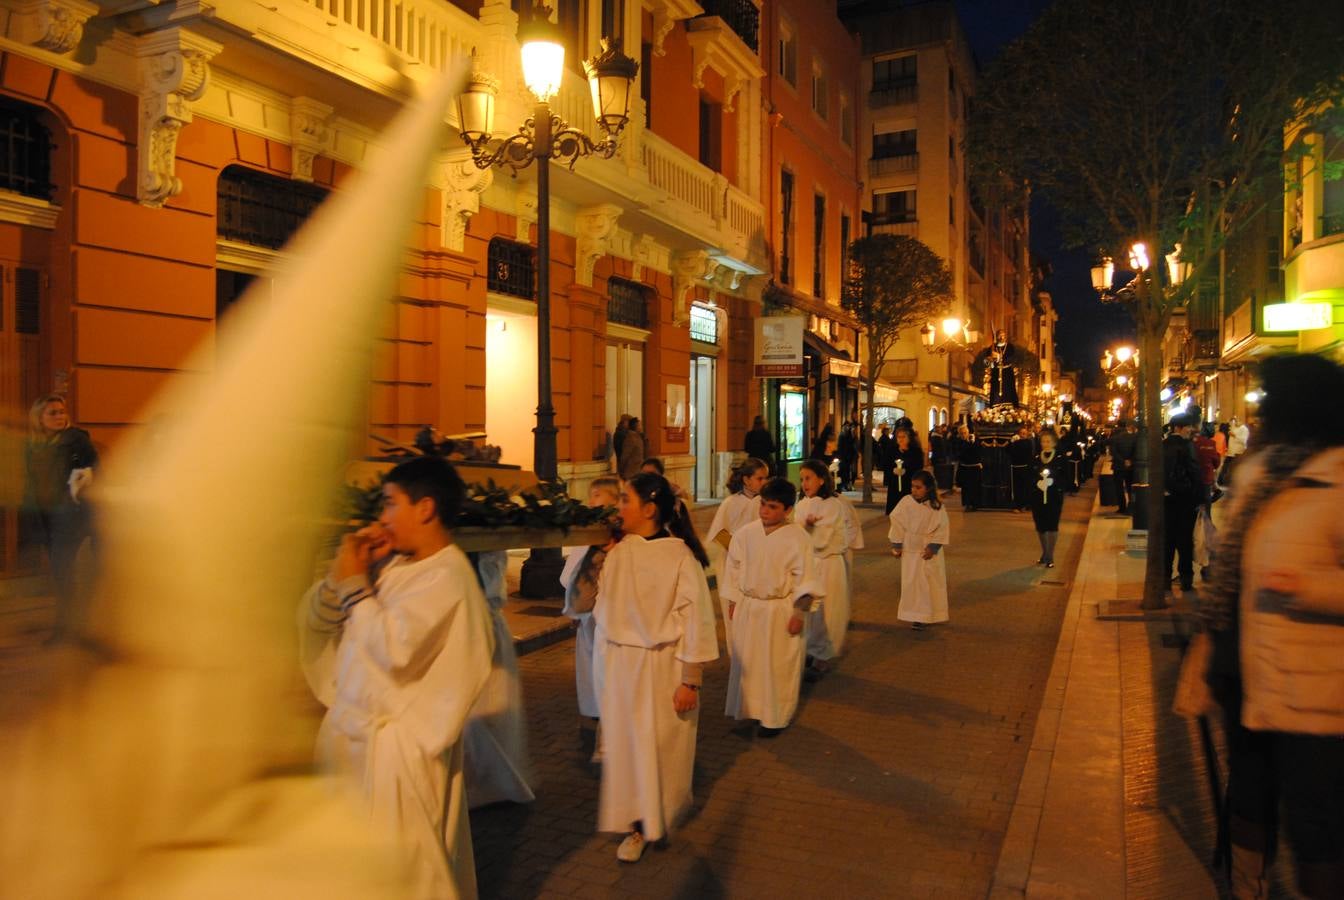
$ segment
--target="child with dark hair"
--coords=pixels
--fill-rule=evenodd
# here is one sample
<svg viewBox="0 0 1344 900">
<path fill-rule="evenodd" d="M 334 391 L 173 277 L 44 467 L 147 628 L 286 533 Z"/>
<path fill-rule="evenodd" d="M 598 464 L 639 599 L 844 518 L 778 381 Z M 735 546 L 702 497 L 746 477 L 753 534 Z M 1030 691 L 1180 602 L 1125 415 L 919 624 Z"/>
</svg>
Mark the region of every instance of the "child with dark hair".
<svg viewBox="0 0 1344 900">
<path fill-rule="evenodd" d="M 639 472 L 625 484 L 619 506 L 623 538 L 609 551 L 599 578 L 597 602 L 594 611 L 599 636 L 604 639 L 600 701 L 603 735 L 603 760 L 598 830 L 626 833 L 616 853 L 621 862 L 638 862 L 648 841 L 659 840 L 691 805 L 699 694 L 703 664 L 718 658 L 713 609 L 704 567 L 709 562 L 691 523 L 665 477 Z"/>
<path fill-rule="evenodd" d="M 807 651 L 814 674 L 823 674 L 830 669 L 830 661 L 842 652 L 850 615 L 850 593 L 845 554 L 852 542 L 852 520 L 843 504 L 836 495 L 829 468 L 819 460 L 809 460 L 803 463 L 800 477 L 803 496 L 795 508 L 795 520 L 804 527 L 811 539 L 814 559 L 823 596 L 807 619 Z"/>
<path fill-rule="evenodd" d="M 646 473 L 655 474 L 666 477 L 664 461 L 657 457 L 648 457 L 643 461 L 640 471 Z M 676 482 L 668 479 L 674 493 L 682 504 L 688 505 L 691 499 L 688 493 Z"/>
<path fill-rule="evenodd" d="M 345 537 L 326 578 L 309 591 L 302 606 L 301 652 L 308 683 L 328 710 L 318 735 L 318 761 L 358 784 L 365 804 L 376 824 L 394 831 L 408 848 L 420 896 L 474 896 L 476 892 L 464 776 L 462 735 L 471 709 L 491 672 L 494 637 L 490 614 L 470 562 L 453 541 L 451 527 L 465 491 L 451 464 L 437 457 L 422 457 L 397 465 L 385 479 L 380 523 Z"/>
<path fill-rule="evenodd" d="M 901 559 L 901 597 L 896 618 L 912 623 L 915 630 L 921 630 L 928 624 L 943 622 L 949 619 L 945 564 L 941 551 L 949 542 L 950 531 L 947 513 L 939 499 L 935 477 L 926 470 L 913 475 L 910 494 L 902 498 L 890 515 L 889 537 L 893 555 Z"/>
<path fill-rule="evenodd" d="M 727 483 L 729 495 L 718 507 L 707 533 L 716 571 L 722 569 L 725 553 L 730 546 L 733 534 L 758 519 L 760 500 L 758 494 L 769 476 L 769 469 L 766 462 L 757 458 L 749 457 L 734 469 Z M 732 650 L 731 623 L 726 599 L 721 591 L 719 597 L 727 647 L 730 657 Z"/>
<path fill-rule="evenodd" d="M 801 526 L 787 521 L 795 503 L 794 485 L 781 478 L 773 478 L 762 487 L 759 518 L 739 531 L 728 553 L 719 593 L 728 598 L 730 617 L 734 622 L 732 654 L 725 713 L 735 719 L 759 719 L 762 736 L 772 736 L 788 725 L 796 711 L 805 653 L 805 641 L 801 635 L 817 586 L 810 537 Z"/>
</svg>

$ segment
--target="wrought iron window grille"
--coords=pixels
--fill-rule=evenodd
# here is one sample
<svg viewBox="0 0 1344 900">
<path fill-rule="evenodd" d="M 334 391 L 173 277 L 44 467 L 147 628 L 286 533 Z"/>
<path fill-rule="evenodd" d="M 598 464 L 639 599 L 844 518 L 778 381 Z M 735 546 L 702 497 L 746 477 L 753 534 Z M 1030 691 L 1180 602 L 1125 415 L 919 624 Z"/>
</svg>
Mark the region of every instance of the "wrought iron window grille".
<svg viewBox="0 0 1344 900">
<path fill-rule="evenodd" d="M 614 277 L 608 280 L 608 301 L 607 318 L 609 322 L 647 330 L 649 323 L 650 289 L 638 283 Z"/>
<path fill-rule="evenodd" d="M 487 286 L 489 291 L 531 300 L 536 300 L 536 262 L 532 246 L 498 237 L 491 240 L 488 249 L 488 263 Z"/>
<path fill-rule="evenodd" d="M 0 103 L 0 188 L 38 199 L 50 200 L 54 187 L 50 181 L 52 144 L 50 131 L 40 122 L 38 109 L 15 101 L 6 100 Z"/>
<path fill-rule="evenodd" d="M 327 189 L 309 183 L 292 180 L 235 165 L 225 169 L 219 176 L 217 233 L 220 238 L 272 249 L 281 249 L 330 193 Z"/>
</svg>

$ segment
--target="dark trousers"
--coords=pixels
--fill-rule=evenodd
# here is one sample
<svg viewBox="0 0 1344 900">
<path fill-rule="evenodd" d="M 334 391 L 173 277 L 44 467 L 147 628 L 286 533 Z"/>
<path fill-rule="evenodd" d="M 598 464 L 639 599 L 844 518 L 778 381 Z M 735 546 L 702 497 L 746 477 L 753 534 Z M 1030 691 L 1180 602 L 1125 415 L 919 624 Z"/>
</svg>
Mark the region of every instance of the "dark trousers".
<svg viewBox="0 0 1344 900">
<path fill-rule="evenodd" d="M 1228 801 L 1231 840 L 1236 845 L 1263 853 L 1271 860 L 1277 845 L 1280 817 L 1294 854 L 1300 890 L 1308 897 L 1337 897 L 1344 888 L 1344 737 L 1251 731 L 1233 723 L 1228 734 L 1229 768 Z"/>
<path fill-rule="evenodd" d="M 1164 545 L 1166 568 L 1169 578 L 1174 560 L 1179 553 L 1179 571 L 1180 583 L 1184 590 L 1193 586 L 1193 541 L 1198 505 L 1186 499 L 1167 497 L 1164 503 L 1166 531 Z"/>
<path fill-rule="evenodd" d="M 980 464 L 973 465 L 961 464 L 958 468 L 958 478 L 961 489 L 961 504 L 964 509 L 975 509 L 981 505 L 983 468 Z"/>
<path fill-rule="evenodd" d="M 1114 469 L 1115 481 L 1119 500 L 1117 510 L 1119 514 L 1127 513 L 1129 504 L 1132 498 L 1132 492 L 1134 480 L 1134 471 L 1132 465 L 1127 466 L 1122 462 Z"/>
</svg>

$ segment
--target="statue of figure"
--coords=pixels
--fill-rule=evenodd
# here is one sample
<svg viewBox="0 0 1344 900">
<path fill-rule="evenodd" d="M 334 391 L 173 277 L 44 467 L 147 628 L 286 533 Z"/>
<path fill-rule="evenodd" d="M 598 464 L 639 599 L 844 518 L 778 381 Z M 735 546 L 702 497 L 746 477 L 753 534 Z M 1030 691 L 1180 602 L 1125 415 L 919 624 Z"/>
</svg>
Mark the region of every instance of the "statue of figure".
<svg viewBox="0 0 1344 900">
<path fill-rule="evenodd" d="M 995 342 L 988 350 L 989 401 L 991 406 L 1006 404 L 1014 407 L 1018 406 L 1017 375 L 1017 352 L 1013 345 L 1008 342 L 1006 331 L 1001 329 L 995 332 Z"/>
</svg>

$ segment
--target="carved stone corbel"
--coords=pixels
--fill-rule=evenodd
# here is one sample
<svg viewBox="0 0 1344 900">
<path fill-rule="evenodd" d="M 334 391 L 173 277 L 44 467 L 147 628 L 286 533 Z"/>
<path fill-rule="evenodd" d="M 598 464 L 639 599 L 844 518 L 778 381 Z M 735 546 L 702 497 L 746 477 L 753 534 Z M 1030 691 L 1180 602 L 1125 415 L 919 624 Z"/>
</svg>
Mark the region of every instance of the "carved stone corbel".
<svg viewBox="0 0 1344 900">
<path fill-rule="evenodd" d="M 313 165 L 315 158 L 329 150 L 331 138 L 330 120 L 334 111 L 332 107 L 308 97 L 297 97 L 292 100 L 291 112 L 292 177 L 297 181 L 313 182 Z"/>
<path fill-rule="evenodd" d="M 737 291 L 743 280 L 744 272 L 718 262 L 710 261 L 706 277 L 717 289 L 727 292 Z"/>
<path fill-rule="evenodd" d="M 192 121 L 191 103 L 204 95 L 209 83 L 209 61 L 222 50 L 221 45 L 180 28 L 171 28 L 140 37 L 136 51 L 140 77 L 137 195 L 140 203 L 152 207 L 162 207 L 165 201 L 181 192 L 182 182 L 175 174 L 176 144 L 181 128 Z"/>
<path fill-rule="evenodd" d="M 643 281 L 645 268 L 653 266 L 654 261 L 655 243 L 653 238 L 647 234 L 641 234 L 631 243 L 632 277 L 634 281 Z"/>
<path fill-rule="evenodd" d="M 534 191 L 517 191 L 515 195 L 516 223 L 516 230 L 515 239 L 521 243 L 530 243 L 530 226 L 538 221 L 537 196 Z"/>
<path fill-rule="evenodd" d="M 690 319 L 689 311 L 691 290 L 702 283 L 710 272 L 710 266 L 715 264 L 711 262 L 705 249 L 678 253 L 672 259 L 673 291 L 673 325 L 679 326 L 688 324 Z"/>
<path fill-rule="evenodd" d="M 470 218 L 479 211 L 481 193 L 493 182 L 493 171 L 489 169 L 479 169 L 471 159 L 469 151 L 464 150 L 456 153 L 443 164 L 443 199 L 441 243 L 447 249 L 462 252 L 465 248 L 465 235 Z"/>
<path fill-rule="evenodd" d="M 667 36 L 674 28 L 677 20 L 673 18 L 666 6 L 660 6 L 654 13 L 653 17 L 652 50 L 654 54 L 661 57 L 666 54 L 664 43 Z"/>
<path fill-rule="evenodd" d="M 14 7 L 10 36 L 19 41 L 58 54 L 71 53 L 81 42 L 84 24 L 100 11 L 98 6 L 85 0 L 26 0 Z"/>
<path fill-rule="evenodd" d="M 616 232 L 617 221 L 624 209 L 614 204 L 602 204 L 580 209 L 575 216 L 576 232 L 576 283 L 592 287 L 595 263 L 610 251 L 611 241 Z"/>
</svg>

